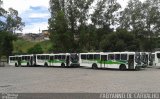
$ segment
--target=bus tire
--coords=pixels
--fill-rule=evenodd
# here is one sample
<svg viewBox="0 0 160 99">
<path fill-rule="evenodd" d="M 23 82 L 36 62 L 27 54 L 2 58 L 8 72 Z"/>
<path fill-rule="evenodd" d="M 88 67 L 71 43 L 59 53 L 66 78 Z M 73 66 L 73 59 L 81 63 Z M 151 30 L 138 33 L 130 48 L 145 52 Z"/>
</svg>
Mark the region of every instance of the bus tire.
<svg viewBox="0 0 160 99">
<path fill-rule="evenodd" d="M 63 63 L 61 63 L 61 67 L 63 67 L 64 69 L 65 65 L 64 63 Z"/>
<path fill-rule="evenodd" d="M 126 66 L 123 64 L 122 65 L 121 64 L 119 68 L 121 71 L 125 71 L 126 70 Z"/>
<path fill-rule="evenodd" d="M 45 62 L 44 66 L 47 67 L 48 67 L 48 64 Z"/>
<path fill-rule="evenodd" d="M 98 67 L 96 63 L 92 64 L 92 69 L 98 69 Z"/>
<path fill-rule="evenodd" d="M 15 63 L 15 67 L 18 67 L 18 65 L 19 64 Z"/>
<path fill-rule="evenodd" d="M 136 66 L 135 69 L 137 71 L 138 71 L 142 68 L 140 66 Z"/>
</svg>

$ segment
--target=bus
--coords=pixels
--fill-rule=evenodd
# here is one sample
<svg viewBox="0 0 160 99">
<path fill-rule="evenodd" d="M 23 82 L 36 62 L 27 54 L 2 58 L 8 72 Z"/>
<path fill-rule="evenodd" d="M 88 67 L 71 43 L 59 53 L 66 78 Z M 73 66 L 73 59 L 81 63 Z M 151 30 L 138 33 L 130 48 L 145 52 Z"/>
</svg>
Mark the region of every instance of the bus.
<svg viewBox="0 0 160 99">
<path fill-rule="evenodd" d="M 14 56 L 9 56 L 9 65 L 13 65 L 17 67 L 20 66 L 33 66 L 35 64 L 34 60 L 34 56 L 32 55 L 16 55 Z"/>
<path fill-rule="evenodd" d="M 16 55 L 14 56 L 9 56 L 9 65 L 13 65 L 17 67 L 18 66 L 20 66 L 20 63 L 17 61 L 21 59 L 21 56 L 20 55 Z"/>
<path fill-rule="evenodd" d="M 79 61 L 81 66 L 85 66 L 88 67 L 95 69 L 100 68 L 111 68 L 123 70 L 130 69 L 140 70 L 142 67 L 141 58 L 140 60 L 141 56 L 139 52 L 101 52 L 99 53 L 80 53 L 79 56 Z"/>
<path fill-rule="evenodd" d="M 59 53 L 57 54 L 36 54 L 36 60 L 35 58 L 36 62 L 36 65 L 43 66 L 47 66 L 45 67 L 50 66 L 59 66 L 63 67 L 70 66 L 79 66 L 79 59 L 78 54 L 74 53 Z"/>
<path fill-rule="evenodd" d="M 160 66 L 160 51 L 157 51 L 150 53 L 149 58 L 150 64 L 148 65 L 153 66 Z"/>
</svg>

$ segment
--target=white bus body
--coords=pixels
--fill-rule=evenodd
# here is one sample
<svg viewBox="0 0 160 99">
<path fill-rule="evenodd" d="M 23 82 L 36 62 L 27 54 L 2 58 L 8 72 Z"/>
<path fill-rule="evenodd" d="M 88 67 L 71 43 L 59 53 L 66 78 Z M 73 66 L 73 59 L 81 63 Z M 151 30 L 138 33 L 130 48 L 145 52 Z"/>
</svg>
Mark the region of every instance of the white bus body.
<svg viewBox="0 0 160 99">
<path fill-rule="evenodd" d="M 20 66 L 32 66 L 34 63 L 33 59 L 33 55 L 17 55 L 13 56 L 9 56 L 9 65 Z"/>
<path fill-rule="evenodd" d="M 35 63 L 33 57 L 34 59 L 34 55 L 21 55 L 21 64 L 19 65 L 24 66 L 33 66 Z"/>
<path fill-rule="evenodd" d="M 86 66 L 91 68 L 91 67 L 95 69 L 96 68 L 112 68 L 124 70 L 127 69 L 134 69 L 138 70 L 142 67 L 140 57 L 140 53 L 132 52 L 105 52 L 107 53 L 104 52 L 100 53 L 80 53 L 79 56 L 80 60 L 79 61 L 81 66 Z"/>
<path fill-rule="evenodd" d="M 18 58 L 22 58 L 21 57 L 17 55 L 15 56 L 9 56 L 9 65 L 19 66 L 18 65 Z"/>
<path fill-rule="evenodd" d="M 74 66 L 78 66 L 79 65 L 78 58 L 77 56 L 77 59 L 72 57 L 73 56 L 75 56 L 69 53 L 61 53 L 59 54 L 36 54 L 36 65 L 43 66 L 63 66 L 61 67 L 76 65 Z"/>
<path fill-rule="evenodd" d="M 156 51 L 150 54 L 150 64 L 148 65 L 153 66 L 160 66 L 160 51 Z"/>
</svg>

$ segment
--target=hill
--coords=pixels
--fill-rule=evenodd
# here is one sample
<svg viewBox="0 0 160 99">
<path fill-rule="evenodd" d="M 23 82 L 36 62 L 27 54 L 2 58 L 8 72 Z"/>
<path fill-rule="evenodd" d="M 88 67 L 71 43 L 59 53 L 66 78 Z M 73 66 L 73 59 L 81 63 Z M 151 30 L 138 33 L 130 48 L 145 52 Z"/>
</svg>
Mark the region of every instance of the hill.
<svg viewBox="0 0 160 99">
<path fill-rule="evenodd" d="M 17 39 L 17 40 L 13 42 L 13 46 L 14 50 L 13 48 L 13 53 L 27 53 L 27 50 L 37 44 L 40 44 L 42 48 L 44 53 L 48 53 L 49 49 L 53 46 L 52 45 L 50 41 L 48 41 L 34 42 L 25 40 L 23 39 Z"/>
</svg>

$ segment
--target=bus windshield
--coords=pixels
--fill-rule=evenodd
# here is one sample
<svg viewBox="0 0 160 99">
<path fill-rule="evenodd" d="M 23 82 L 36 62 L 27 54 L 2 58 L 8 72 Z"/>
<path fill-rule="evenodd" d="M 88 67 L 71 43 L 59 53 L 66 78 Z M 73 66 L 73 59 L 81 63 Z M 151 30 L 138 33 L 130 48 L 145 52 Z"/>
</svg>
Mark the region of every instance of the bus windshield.
<svg viewBox="0 0 160 99">
<path fill-rule="evenodd" d="M 148 60 L 148 57 L 146 53 L 142 53 L 141 60 L 143 63 L 147 64 Z"/>
<path fill-rule="evenodd" d="M 78 63 L 79 59 L 78 54 L 71 54 L 70 56 L 72 64 L 73 63 Z"/>
<path fill-rule="evenodd" d="M 160 53 L 157 53 L 157 58 L 160 58 Z"/>
<path fill-rule="evenodd" d="M 135 61 L 136 63 L 141 64 L 141 57 L 139 52 L 137 52 L 135 56 Z"/>
</svg>

